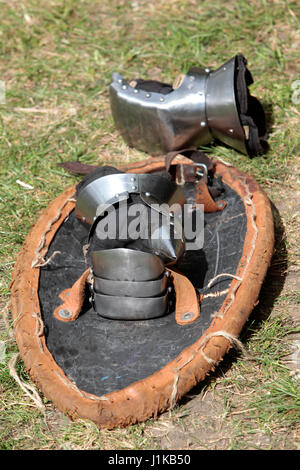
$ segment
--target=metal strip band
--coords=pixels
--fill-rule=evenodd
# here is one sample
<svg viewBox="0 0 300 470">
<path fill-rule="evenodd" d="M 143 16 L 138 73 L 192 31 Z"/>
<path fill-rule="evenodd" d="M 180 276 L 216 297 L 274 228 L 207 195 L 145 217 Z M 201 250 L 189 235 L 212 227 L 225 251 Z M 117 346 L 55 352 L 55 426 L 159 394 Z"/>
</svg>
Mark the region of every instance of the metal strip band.
<svg viewBox="0 0 300 470">
<path fill-rule="evenodd" d="M 119 281 L 106 279 L 95 276 L 93 280 L 94 282 L 93 287 L 95 293 L 113 296 L 124 297 L 135 297 L 139 298 L 156 297 L 161 296 L 166 290 L 168 283 L 168 278 L 165 274 L 157 280 L 147 281 Z"/>
<path fill-rule="evenodd" d="M 243 153 L 247 154 L 245 142 L 245 134 L 241 124 L 237 108 L 235 92 L 235 86 L 236 56 L 235 56 L 209 75 L 207 83 L 206 108 L 209 126 L 214 137 Z"/>
<path fill-rule="evenodd" d="M 94 274 L 99 277 L 117 281 L 146 281 L 155 280 L 161 277 L 164 271 L 164 265 L 161 259 L 157 256 L 153 254 L 122 248 L 95 251 L 91 253 Z"/>
<path fill-rule="evenodd" d="M 119 174 L 107 175 L 94 180 L 80 191 L 76 202 L 75 213 L 78 218 L 91 225 L 97 215 L 97 209 L 100 205 L 113 204 L 123 199 L 127 199 L 130 193 L 138 193 L 143 195 L 143 199 L 146 204 L 151 205 L 154 197 L 156 203 L 161 204 L 165 203 L 170 206 L 176 203 L 182 205 L 184 204 L 185 200 L 182 190 L 172 181 L 159 175 L 143 174 L 135 174 L 121 173 Z"/>
<path fill-rule="evenodd" d="M 111 296 L 103 295 L 95 293 L 94 295 L 95 311 L 101 316 L 115 320 L 144 320 L 163 316 L 166 312 L 168 304 L 168 294 L 159 297 L 145 298 L 123 297 Z"/>
</svg>

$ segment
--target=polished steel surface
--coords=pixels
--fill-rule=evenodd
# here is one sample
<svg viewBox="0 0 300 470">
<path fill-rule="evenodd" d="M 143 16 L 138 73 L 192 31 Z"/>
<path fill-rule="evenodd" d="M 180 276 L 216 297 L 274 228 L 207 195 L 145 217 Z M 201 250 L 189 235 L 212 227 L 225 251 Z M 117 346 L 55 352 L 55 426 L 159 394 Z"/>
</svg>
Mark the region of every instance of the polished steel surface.
<svg viewBox="0 0 300 470">
<path fill-rule="evenodd" d="M 129 146 L 134 147 L 154 155 L 186 147 L 190 145 L 200 146 L 208 144 L 215 138 L 246 154 L 245 135 L 239 117 L 236 103 L 235 86 L 236 56 L 214 71 L 207 69 L 193 68 L 188 71 L 179 87 L 167 94 L 152 92 L 150 93 L 133 87 L 120 75 L 114 72 L 112 82 L 110 86 L 110 96 L 111 108 L 116 126 Z"/>
<path fill-rule="evenodd" d="M 94 299 L 95 309 L 98 314 L 103 317 L 115 320 L 144 320 L 163 316 L 166 312 L 168 304 L 168 295 L 167 293 L 162 296 L 158 297 L 145 298 L 123 297 L 105 295 L 94 293 Z"/>
<path fill-rule="evenodd" d="M 208 118 L 208 124 L 214 137 L 229 146 L 243 153 L 247 154 L 245 143 L 245 135 L 240 120 L 236 104 L 234 79 L 236 67 L 236 58 L 234 57 L 210 74 L 207 84 L 206 105 L 206 110 Z"/>
<path fill-rule="evenodd" d="M 208 128 L 205 110 L 205 94 L 206 82 L 208 74 L 203 70 L 197 72 L 188 72 L 179 88 L 166 95 L 154 92 L 150 93 L 132 88 L 121 75 L 114 73 L 110 89 L 111 110 L 117 127 L 120 131 L 124 139 L 129 145 L 154 154 L 159 154 L 166 151 L 183 148 L 187 142 L 193 142 L 201 137 L 203 144 L 211 142 L 212 137 Z"/>
<path fill-rule="evenodd" d="M 153 231 L 152 236 L 150 242 L 152 250 L 159 256 L 163 259 L 164 263 L 168 265 L 175 263 L 183 254 L 185 250 L 185 240 L 183 234 L 183 229 L 181 225 L 179 231 L 179 224 L 178 220 L 173 227 L 174 233 L 170 237 L 170 229 L 172 229 L 167 222 L 159 227 Z"/>
<path fill-rule="evenodd" d="M 154 297 L 161 296 L 166 290 L 168 282 L 168 277 L 164 273 L 160 278 L 150 281 L 125 281 L 111 280 L 98 277 L 94 275 L 93 282 L 93 288 L 95 293 L 114 296 L 123 297 Z"/>
<path fill-rule="evenodd" d="M 75 210 L 76 216 L 80 219 L 91 225 L 97 215 L 97 210 L 99 206 L 101 207 L 108 204 L 112 205 L 117 202 L 128 198 L 130 193 L 136 193 L 141 194 L 145 203 L 151 206 L 156 200 L 156 204 L 161 204 L 165 203 L 169 205 L 178 204 L 183 206 L 185 199 L 182 190 L 172 181 L 159 175 L 143 174 L 135 174 L 119 173 L 121 174 L 106 175 L 95 180 L 90 183 L 80 191 L 77 200 Z"/>
<path fill-rule="evenodd" d="M 153 254 L 124 248 L 117 248 L 113 249 L 95 251 L 91 253 L 92 261 L 92 267 L 94 275 L 102 278 L 119 281 L 148 281 L 158 279 L 164 273 L 164 265 L 161 259 L 157 256 Z"/>
</svg>

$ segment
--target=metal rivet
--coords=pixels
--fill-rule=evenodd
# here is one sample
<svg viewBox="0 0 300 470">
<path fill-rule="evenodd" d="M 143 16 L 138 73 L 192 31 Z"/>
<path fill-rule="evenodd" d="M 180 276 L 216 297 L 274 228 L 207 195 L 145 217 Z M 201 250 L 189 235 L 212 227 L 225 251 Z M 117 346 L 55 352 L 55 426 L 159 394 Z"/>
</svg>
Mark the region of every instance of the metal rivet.
<svg viewBox="0 0 300 470">
<path fill-rule="evenodd" d="M 205 72 L 209 73 L 210 71 L 210 69 L 209 68 L 205 68 Z"/>
<path fill-rule="evenodd" d="M 159 101 L 162 102 L 164 101 L 164 98 L 160 97 Z"/>
<path fill-rule="evenodd" d="M 170 272 L 169 271 L 165 271 L 165 275 L 167 278 L 170 277 Z"/>
<path fill-rule="evenodd" d="M 146 93 L 146 97 L 149 98 L 151 97 L 151 93 Z"/>
<path fill-rule="evenodd" d="M 127 86 L 126 85 L 122 85 L 122 89 L 126 90 L 127 88 Z"/>
<path fill-rule="evenodd" d="M 204 93 L 200 91 L 198 93 L 199 96 L 203 96 Z"/>
<path fill-rule="evenodd" d="M 135 94 L 139 93 L 139 90 L 138 89 L 134 89 L 133 91 Z"/>
<path fill-rule="evenodd" d="M 150 197 L 151 196 L 150 192 L 145 192 L 145 196 Z"/>
<path fill-rule="evenodd" d="M 183 321 L 187 321 L 193 318 L 194 316 L 193 312 L 186 312 L 181 315 L 181 320 Z"/>
<path fill-rule="evenodd" d="M 136 181 L 136 178 L 135 177 L 131 177 L 130 180 L 132 182 Z"/>
<path fill-rule="evenodd" d="M 201 122 L 201 127 L 205 127 L 206 126 L 206 122 L 204 121 Z"/>
<path fill-rule="evenodd" d="M 226 67 L 223 67 L 223 70 L 226 71 Z"/>
<path fill-rule="evenodd" d="M 122 84 L 123 80 L 122 79 L 118 79 L 118 83 Z"/>
<path fill-rule="evenodd" d="M 118 198 L 119 196 L 118 192 L 117 194 L 116 192 L 115 197 Z"/>
<path fill-rule="evenodd" d="M 137 187 L 133 185 L 132 188 L 132 190 L 136 190 L 137 188 Z"/>
<path fill-rule="evenodd" d="M 58 312 L 59 316 L 66 319 L 72 317 L 73 314 L 72 311 L 71 311 L 67 309 L 60 309 Z"/>
<path fill-rule="evenodd" d="M 233 129 L 229 129 L 229 132 L 232 133 L 235 131 Z"/>
</svg>

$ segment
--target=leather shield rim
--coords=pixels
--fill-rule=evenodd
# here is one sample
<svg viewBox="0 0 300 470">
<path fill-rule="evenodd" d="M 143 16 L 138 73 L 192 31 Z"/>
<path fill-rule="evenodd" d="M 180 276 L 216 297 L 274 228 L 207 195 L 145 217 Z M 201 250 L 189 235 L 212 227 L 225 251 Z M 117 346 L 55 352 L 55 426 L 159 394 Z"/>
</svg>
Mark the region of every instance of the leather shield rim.
<svg viewBox="0 0 300 470">
<path fill-rule="evenodd" d="M 239 194 L 244 203 L 247 219 L 247 228 L 242 255 L 236 271 L 237 279 L 232 280 L 228 293 L 218 313 L 202 336 L 192 345 L 183 350 L 177 357 L 155 373 L 122 389 L 99 397 L 80 390 L 74 383 L 70 381 L 55 361 L 46 345 L 39 303 L 38 291 L 40 268 L 32 266 L 38 252 L 44 257 L 57 230 L 74 207 L 72 197 L 75 192 L 75 186 L 69 188 L 52 201 L 29 232 L 16 261 L 12 277 L 11 292 L 11 306 L 16 340 L 23 360 L 32 380 L 46 397 L 60 410 L 73 419 L 80 417 L 94 422 L 100 427 L 111 429 L 117 426 L 124 427 L 154 417 L 171 407 L 212 371 L 231 347 L 231 338 L 237 337 L 256 303 L 273 253 L 274 241 L 273 218 L 269 199 L 253 178 L 229 165 L 216 162 L 216 174 L 222 176 L 224 182 Z M 164 169 L 164 159 L 149 159 L 143 162 L 122 167 L 122 170 L 130 172 L 149 172 Z"/>
</svg>

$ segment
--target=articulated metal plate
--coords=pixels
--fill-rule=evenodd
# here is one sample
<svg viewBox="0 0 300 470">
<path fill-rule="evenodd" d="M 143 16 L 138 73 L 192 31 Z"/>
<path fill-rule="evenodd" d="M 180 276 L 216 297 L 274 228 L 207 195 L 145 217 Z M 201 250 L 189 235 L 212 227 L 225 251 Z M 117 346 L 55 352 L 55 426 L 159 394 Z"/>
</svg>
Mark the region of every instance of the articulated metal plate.
<svg viewBox="0 0 300 470">
<path fill-rule="evenodd" d="M 114 73 L 110 89 L 111 108 L 116 126 L 129 146 L 137 148 L 153 154 L 158 154 L 166 151 L 183 148 L 187 142 L 191 142 L 200 135 L 203 143 L 209 143 L 212 139 L 207 123 L 205 108 L 205 97 L 206 81 L 208 75 L 203 69 L 196 74 L 188 72 L 179 88 L 166 95 L 160 93 L 138 90 L 132 87 L 121 75 Z"/>
<path fill-rule="evenodd" d="M 247 150 L 245 144 L 245 134 L 242 126 L 240 120 L 236 102 L 235 89 L 236 57 L 235 56 L 215 71 L 210 73 L 207 83 L 206 104 L 206 112 L 208 121 L 208 125 L 211 130 L 213 136 L 229 146 L 243 153 L 247 154 Z"/>
<path fill-rule="evenodd" d="M 177 262 L 178 260 L 183 254 L 186 248 L 185 237 L 184 239 L 183 228 L 178 219 L 174 219 L 175 223 L 171 226 L 167 223 L 166 219 L 164 224 L 154 230 L 150 242 L 151 247 L 154 252 L 163 259 L 166 264 L 171 264 Z"/>
<path fill-rule="evenodd" d="M 117 127 L 128 145 L 150 153 L 154 155 L 173 150 L 178 150 L 191 145 L 197 146 L 206 145 L 215 138 L 246 154 L 245 135 L 239 117 L 235 94 L 235 80 L 237 56 L 235 56 L 215 71 L 207 69 L 191 68 L 185 76 L 179 87 L 167 94 L 145 91 L 131 86 L 121 75 L 114 73 L 110 89 L 111 110 Z"/>
<path fill-rule="evenodd" d="M 119 281 L 148 281 L 157 279 L 161 277 L 164 271 L 164 265 L 161 259 L 156 255 L 124 248 L 95 251 L 91 254 L 94 275 L 102 278 Z"/>
<path fill-rule="evenodd" d="M 94 280 L 93 284 L 94 292 L 101 294 L 122 297 L 135 297 L 139 298 L 156 297 L 161 296 L 166 290 L 168 282 L 168 278 L 165 273 L 159 278 L 151 281 L 123 281 L 111 280 L 98 277 L 94 275 Z"/>
<path fill-rule="evenodd" d="M 101 316 L 116 320 L 144 320 L 163 316 L 166 312 L 168 304 L 168 295 L 167 293 L 159 297 L 143 298 L 123 297 L 103 295 L 94 293 L 94 303 L 96 312 Z"/>
<path fill-rule="evenodd" d="M 101 177 L 93 181 L 80 191 L 77 199 L 75 211 L 78 218 L 91 225 L 97 215 L 97 209 L 107 204 L 111 205 L 128 198 L 130 193 L 137 193 L 142 195 L 143 199 L 146 204 L 152 204 L 155 200 L 157 205 L 165 203 L 171 206 L 174 204 L 184 205 L 185 199 L 182 190 L 172 181 L 159 175 L 139 174 L 131 174 L 121 173 Z"/>
</svg>

